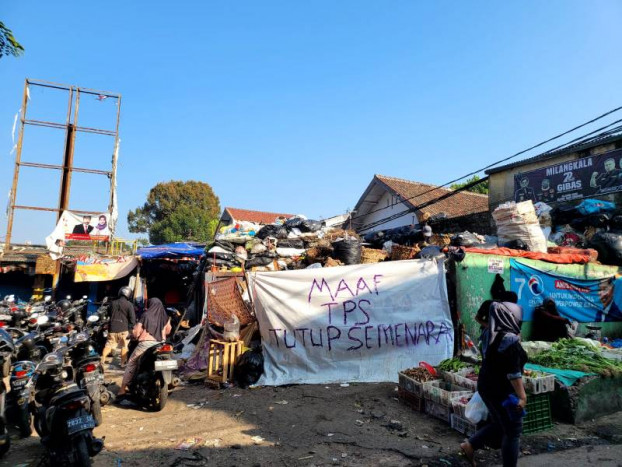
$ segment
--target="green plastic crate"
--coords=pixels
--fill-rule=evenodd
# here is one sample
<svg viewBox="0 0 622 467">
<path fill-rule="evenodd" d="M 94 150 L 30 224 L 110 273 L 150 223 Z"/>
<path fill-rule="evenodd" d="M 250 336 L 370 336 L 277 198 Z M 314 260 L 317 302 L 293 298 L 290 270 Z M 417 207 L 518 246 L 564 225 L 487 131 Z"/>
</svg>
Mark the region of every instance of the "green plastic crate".
<svg viewBox="0 0 622 467">
<path fill-rule="evenodd" d="M 550 429 L 553 425 L 551 413 L 550 400 L 550 393 L 544 393 L 542 394 L 528 394 L 526 408 L 527 414 L 523 422 L 523 433 L 526 434 L 536 433 Z"/>
</svg>

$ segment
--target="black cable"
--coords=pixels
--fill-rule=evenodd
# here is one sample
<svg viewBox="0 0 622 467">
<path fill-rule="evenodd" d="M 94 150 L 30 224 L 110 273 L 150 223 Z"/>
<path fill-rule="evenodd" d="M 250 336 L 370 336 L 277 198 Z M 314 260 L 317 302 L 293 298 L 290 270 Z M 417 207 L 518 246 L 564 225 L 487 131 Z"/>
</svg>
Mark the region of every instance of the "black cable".
<svg viewBox="0 0 622 467">
<path fill-rule="evenodd" d="M 485 177 L 485 178 L 468 183 L 458 189 L 450 191 L 438 197 L 423 203 L 415 207 L 410 208 L 382 219 L 372 222 L 361 227 L 359 230 L 366 230 L 380 225 L 403 216 L 415 210 L 419 210 L 453 196 L 463 191 L 465 191 L 475 186 L 488 181 L 489 177 Z"/>
<path fill-rule="evenodd" d="M 400 212 L 365 225 L 359 228 L 359 230 L 366 230 L 372 228 L 403 216 L 411 212 L 418 210 L 445 199 L 458 193 L 488 180 L 488 177 L 472 182 L 456 190 L 450 191 L 438 197 L 421 204 Z M 548 151 L 539 155 L 547 154 L 569 145 L 573 142 L 579 140 L 583 140 L 587 141 L 596 140 L 615 133 L 622 130 L 622 125 L 603 132 L 586 139 L 586 137 L 622 121 L 622 119 L 616 121 L 581 136 Z M 412 197 L 407 199 L 413 199 L 441 187 L 441 186 Z M 364 215 L 364 216 L 380 210 L 387 209 L 387 207 L 384 207 Z"/>
<path fill-rule="evenodd" d="M 507 161 L 511 159 L 559 138 L 599 120 L 622 109 L 622 105 L 573 128 L 557 135 L 537 144 L 491 164 L 486 166 L 485 167 L 438 186 L 409 198 L 400 201 L 408 201 L 426 194 L 437 189 L 440 189 L 457 182 L 467 177 L 472 176 Z M 382 207 L 359 216 L 351 217 L 351 221 L 361 217 L 365 217 L 374 213 L 389 208 L 387 207 Z"/>
</svg>

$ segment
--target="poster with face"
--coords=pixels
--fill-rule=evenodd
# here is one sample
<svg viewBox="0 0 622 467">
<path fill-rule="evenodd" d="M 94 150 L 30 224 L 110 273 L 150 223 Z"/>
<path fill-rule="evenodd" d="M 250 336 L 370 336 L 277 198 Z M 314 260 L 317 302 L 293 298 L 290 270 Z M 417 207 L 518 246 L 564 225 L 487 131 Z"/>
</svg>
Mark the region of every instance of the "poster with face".
<svg viewBox="0 0 622 467">
<path fill-rule="evenodd" d="M 93 215 L 89 214 L 79 214 L 68 211 L 64 211 L 54 230 L 46 239 L 46 245 L 50 253 L 54 259 L 62 256 L 62 252 L 66 241 L 110 241 L 111 232 L 109 223 L 110 219 L 110 213 L 102 213 Z"/>
<path fill-rule="evenodd" d="M 516 174 L 514 178 L 514 198 L 516 202 L 529 200 L 546 203 L 563 202 L 575 200 L 622 191 L 622 150 L 615 150 L 596 156 L 592 156 L 556 164 L 524 173 Z"/>
</svg>

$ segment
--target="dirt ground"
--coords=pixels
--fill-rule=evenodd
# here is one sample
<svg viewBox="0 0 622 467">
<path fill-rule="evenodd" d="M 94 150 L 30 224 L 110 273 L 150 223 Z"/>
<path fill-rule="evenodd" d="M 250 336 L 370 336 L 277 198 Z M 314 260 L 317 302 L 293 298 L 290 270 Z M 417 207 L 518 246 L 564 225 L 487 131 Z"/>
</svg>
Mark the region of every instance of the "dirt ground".
<svg viewBox="0 0 622 467">
<path fill-rule="evenodd" d="M 207 465 L 228 466 L 310 466 L 332 465 L 353 466 L 408 466 L 412 465 L 449 466 L 468 465 L 457 449 L 462 436 L 440 421 L 406 407 L 397 400 L 396 384 L 352 384 L 346 387 L 338 385 L 307 385 L 273 388 L 215 390 L 198 384 L 180 386 L 174 391 L 162 413 L 153 413 L 111 405 L 103 409 L 104 423 L 95 430 L 96 436 L 105 437 L 105 450 L 94 459 L 94 466 L 169 466 L 174 467 Z M 523 437 L 521 465 L 582 465 L 588 459 L 602 465 L 618 465 L 622 456 L 622 413 L 602 418 L 581 427 L 559 424 L 547 433 Z M 13 439 L 11 448 L 0 465 L 27 467 L 38 465 L 43 452 L 36 434 L 28 439 Z M 478 454 L 479 465 L 497 465 L 501 461 L 496 451 L 483 451 Z M 108 375 L 118 382 L 120 374 L 117 370 Z"/>
</svg>

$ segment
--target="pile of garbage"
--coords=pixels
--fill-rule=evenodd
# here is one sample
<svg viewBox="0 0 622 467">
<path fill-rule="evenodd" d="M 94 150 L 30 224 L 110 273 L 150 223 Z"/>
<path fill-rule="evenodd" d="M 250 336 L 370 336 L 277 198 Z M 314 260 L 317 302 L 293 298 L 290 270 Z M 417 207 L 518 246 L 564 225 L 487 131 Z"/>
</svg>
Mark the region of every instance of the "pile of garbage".
<svg viewBox="0 0 622 467">
<path fill-rule="evenodd" d="M 278 223 L 262 226 L 249 223 L 240 223 L 224 229 L 216 237 L 215 241 L 206 248 L 206 261 L 208 266 L 232 271 L 253 270 L 277 270 L 302 269 L 308 267 L 327 267 L 360 263 L 362 250 L 361 240 L 355 232 L 336 228 L 328 228 L 320 221 L 307 219 L 303 216 L 297 216 Z"/>
</svg>

